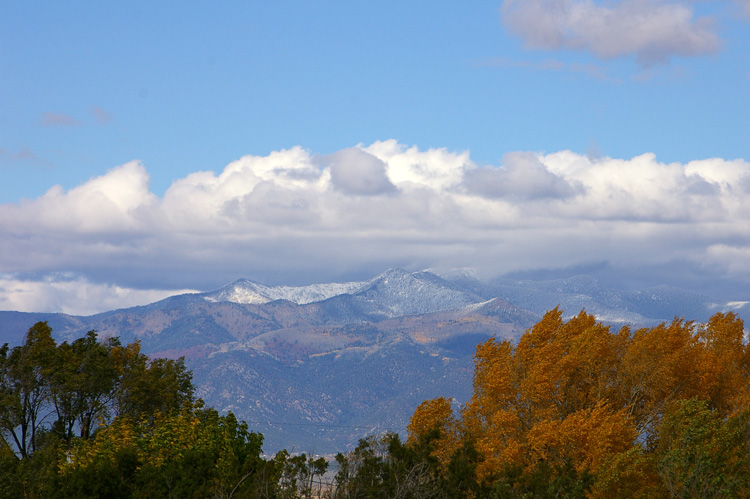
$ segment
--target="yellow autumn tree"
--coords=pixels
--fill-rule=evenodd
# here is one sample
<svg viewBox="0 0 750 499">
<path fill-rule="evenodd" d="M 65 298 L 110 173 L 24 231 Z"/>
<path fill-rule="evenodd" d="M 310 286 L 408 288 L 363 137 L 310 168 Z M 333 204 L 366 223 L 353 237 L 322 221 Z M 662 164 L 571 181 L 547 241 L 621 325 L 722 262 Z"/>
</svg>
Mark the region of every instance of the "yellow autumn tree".
<svg viewBox="0 0 750 499">
<path fill-rule="evenodd" d="M 542 469 L 568 469 L 580 476 L 595 476 L 588 495 L 596 497 L 659 497 L 668 493 L 655 468 L 659 425 L 677 400 L 701 399 L 720 417 L 726 418 L 746 410 L 750 398 L 750 350 L 743 340 L 744 324 L 732 313 L 714 315 L 707 323 L 699 325 L 679 319 L 650 328 L 632 330 L 626 326 L 614 332 L 585 311 L 566 321 L 557 307 L 548 313 L 515 344 L 493 338 L 479 345 L 476 352 L 473 394 L 456 421 L 440 399 L 426 402 L 415 413 L 409 426 L 410 434 L 424 432 L 430 427 L 450 424 L 455 430 L 436 446 L 441 450 L 441 463 L 448 460 L 447 452 L 460 446 L 457 436 L 472 443 L 482 458 L 476 470 L 478 480 L 490 483 L 507 470 L 513 468 L 532 475 Z"/>
<path fill-rule="evenodd" d="M 430 432 L 435 430 L 439 431 L 436 447 L 432 453 L 444 467 L 449 462 L 451 457 L 460 445 L 460 439 L 458 423 L 449 400 L 443 397 L 427 400 L 418 406 L 407 428 L 408 434 L 407 444 L 413 445 L 421 437 L 426 437 Z"/>
</svg>

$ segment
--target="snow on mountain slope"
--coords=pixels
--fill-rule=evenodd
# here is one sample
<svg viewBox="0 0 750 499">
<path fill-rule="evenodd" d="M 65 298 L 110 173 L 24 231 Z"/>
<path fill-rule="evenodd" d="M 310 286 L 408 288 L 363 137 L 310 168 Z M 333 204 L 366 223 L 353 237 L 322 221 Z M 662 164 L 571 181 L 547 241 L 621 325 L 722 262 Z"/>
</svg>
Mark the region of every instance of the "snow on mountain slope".
<svg viewBox="0 0 750 499">
<path fill-rule="evenodd" d="M 334 296 L 356 292 L 366 283 L 358 282 L 315 284 L 306 286 L 268 286 L 245 279 L 240 279 L 223 287 L 216 291 L 201 294 L 206 301 L 213 302 L 220 302 L 224 301 L 245 304 L 260 304 L 281 299 L 290 301 L 301 305 L 324 300 Z"/>
<path fill-rule="evenodd" d="M 197 295 L 210 302 L 230 302 L 244 304 L 261 304 L 281 299 L 301 305 L 318 303 L 327 316 L 353 321 L 377 321 L 389 318 L 459 309 L 499 297 L 515 305 L 540 315 L 558 305 L 568 317 L 585 310 L 604 322 L 650 325 L 680 317 L 690 320 L 702 321 L 719 311 L 733 311 L 746 318 L 750 307 L 746 302 L 720 303 L 706 296 L 672 287 L 660 286 L 637 291 L 623 291 L 609 288 L 590 275 L 545 281 L 498 279 L 487 282 L 480 281 L 464 271 L 441 276 L 428 271 L 410 272 L 399 269 L 391 269 L 368 281 L 358 282 L 315 284 L 306 286 L 268 286 L 245 279 L 238 280 L 216 291 Z"/>
<path fill-rule="evenodd" d="M 480 281 L 469 275 L 459 274 L 444 277 L 456 286 L 488 299 L 498 297 L 540 315 L 558 305 L 565 313 L 566 317 L 574 315 L 584 309 L 602 322 L 637 325 L 652 325 L 682 317 L 687 320 L 706 321 L 713 313 L 732 311 L 747 320 L 749 316 L 750 306 L 737 302 L 722 303 L 701 294 L 669 286 L 660 286 L 634 291 L 623 291 L 607 287 L 591 276 L 580 275 L 567 278 L 542 281 L 500 278 L 487 282 Z"/>
<path fill-rule="evenodd" d="M 268 286 L 245 279 L 241 279 L 225 286 L 216 291 L 200 294 L 208 302 L 231 302 L 245 304 L 261 304 L 280 299 L 286 300 L 302 305 L 336 299 L 328 305 L 333 308 L 347 311 L 352 314 L 384 318 L 427 313 L 443 310 L 455 309 L 485 301 L 480 297 L 449 282 L 430 272 L 409 272 L 399 269 L 391 269 L 366 282 L 330 283 L 296 287 L 286 286 Z"/>
<path fill-rule="evenodd" d="M 415 272 L 411 273 L 398 269 L 391 269 L 376 277 L 367 283 L 357 293 L 352 293 L 350 299 L 360 309 L 366 313 L 388 317 L 423 314 L 445 310 L 457 309 L 484 301 L 481 297 L 469 292 L 464 291 L 438 276 L 429 272 Z"/>
</svg>

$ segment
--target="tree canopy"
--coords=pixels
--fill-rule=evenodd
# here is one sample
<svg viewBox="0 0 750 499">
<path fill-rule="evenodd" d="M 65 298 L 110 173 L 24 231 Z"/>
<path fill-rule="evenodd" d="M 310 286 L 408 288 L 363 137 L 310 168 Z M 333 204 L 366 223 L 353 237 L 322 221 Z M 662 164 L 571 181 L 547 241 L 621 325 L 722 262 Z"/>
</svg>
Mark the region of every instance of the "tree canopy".
<svg viewBox="0 0 750 499">
<path fill-rule="evenodd" d="M 22 345 L 12 348 L 4 345 L 0 350 L 0 497 L 100 498 L 204 497 L 280 498 L 311 494 L 329 465 L 324 459 L 281 452 L 268 461 L 261 456 L 263 436 L 250 430 L 230 412 L 224 415 L 195 399 L 191 373 L 185 368 L 184 359 L 150 359 L 142 353 L 138 342 L 123 346 L 117 337 L 100 341 L 94 330 L 71 343 L 57 344 L 47 323 L 40 322 L 30 328 Z"/>
<path fill-rule="evenodd" d="M 426 401 L 416 411 L 409 426 L 410 442 L 434 428 L 441 432 L 432 454 L 446 467 L 451 455 L 470 442 L 483 458 L 476 468 L 476 480 L 492 484 L 509 497 L 520 497 L 540 475 L 548 485 L 558 480 L 570 490 L 594 497 L 696 497 L 687 491 L 706 490 L 720 481 L 731 484 L 732 494 L 750 495 L 750 464 L 748 460 L 748 410 L 750 406 L 750 348 L 744 340 L 743 322 L 731 313 L 714 315 L 705 325 L 676 319 L 668 324 L 634 330 L 624 327 L 615 332 L 584 311 L 565 322 L 560 309 L 551 310 L 515 344 L 492 338 L 476 348 L 473 396 L 457 415 L 442 398 Z"/>
<path fill-rule="evenodd" d="M 140 351 L 140 344 L 136 342 L 123 346 L 117 337 L 99 341 L 95 330 L 70 343 L 64 342 L 58 345 L 52 337 L 52 330 L 46 322 L 39 322 L 30 328 L 22 345 L 10 349 L 6 344 L 0 350 L 0 434 L 10 442 L 23 459 L 35 451 L 42 436 L 50 433 L 70 444 L 74 435 L 85 440 L 90 438 L 98 426 L 107 424 L 116 417 L 127 416 L 137 419 L 147 415 L 179 411 L 183 404 L 193 400 L 192 374 L 185 368 L 184 359 L 150 359 Z"/>
</svg>

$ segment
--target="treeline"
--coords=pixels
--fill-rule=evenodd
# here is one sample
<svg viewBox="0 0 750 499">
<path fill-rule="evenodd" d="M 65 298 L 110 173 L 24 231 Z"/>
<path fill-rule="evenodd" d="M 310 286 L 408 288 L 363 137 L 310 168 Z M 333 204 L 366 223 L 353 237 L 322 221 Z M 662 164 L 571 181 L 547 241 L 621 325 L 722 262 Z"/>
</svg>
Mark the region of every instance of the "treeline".
<svg viewBox="0 0 750 499">
<path fill-rule="evenodd" d="M 56 344 L 45 322 L 31 327 L 22 346 L 0 351 L 0 497 L 90 497 L 405 498 L 750 497 L 750 354 L 741 320 L 731 313 L 714 315 L 705 325 L 678 320 L 651 328 L 611 330 L 584 312 L 566 322 L 556 308 L 513 344 L 493 338 L 477 347 L 473 397 L 459 409 L 444 397 L 423 402 L 412 415 L 406 442 L 393 433 L 361 440 L 355 450 L 337 455 L 333 471 L 324 459 L 280 452 L 273 458 L 262 457 L 263 438 L 229 413 L 224 416 L 195 399 L 190 375 L 182 360 L 148 359 L 135 343 L 123 347 L 116 338 L 99 341 L 93 332 L 70 344 Z"/>
</svg>

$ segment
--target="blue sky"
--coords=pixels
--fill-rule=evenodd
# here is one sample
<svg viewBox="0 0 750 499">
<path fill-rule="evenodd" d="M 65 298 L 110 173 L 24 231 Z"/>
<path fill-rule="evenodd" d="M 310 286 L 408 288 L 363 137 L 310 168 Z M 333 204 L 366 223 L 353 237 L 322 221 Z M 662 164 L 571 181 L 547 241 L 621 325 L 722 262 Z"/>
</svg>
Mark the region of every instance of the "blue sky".
<svg viewBox="0 0 750 499">
<path fill-rule="evenodd" d="M 151 299 L 180 289 L 210 289 L 240 276 L 289 284 L 364 277 L 388 267 L 476 267 L 482 275 L 568 268 L 606 268 L 611 283 L 634 286 L 655 281 L 706 290 L 740 299 L 750 280 L 747 198 L 750 192 L 750 2 L 497 0 L 468 2 L 224 2 L 219 6 L 188 2 L 5 2 L 0 8 L 0 224 L 0 308 L 89 312 Z M 574 242 L 591 232 L 585 252 Z"/>
</svg>

